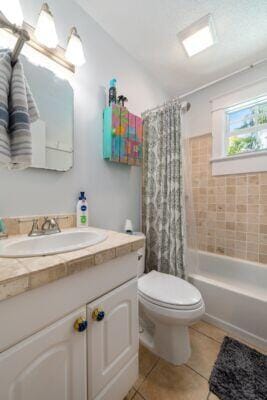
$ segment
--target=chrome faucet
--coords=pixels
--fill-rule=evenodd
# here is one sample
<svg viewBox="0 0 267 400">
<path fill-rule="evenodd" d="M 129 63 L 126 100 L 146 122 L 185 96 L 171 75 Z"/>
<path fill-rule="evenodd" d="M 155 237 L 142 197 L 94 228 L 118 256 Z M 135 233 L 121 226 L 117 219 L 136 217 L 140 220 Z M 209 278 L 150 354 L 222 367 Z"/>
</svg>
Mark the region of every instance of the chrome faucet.
<svg viewBox="0 0 267 400">
<path fill-rule="evenodd" d="M 28 235 L 30 237 L 36 236 L 40 236 L 42 233 L 38 226 L 38 219 L 33 219 L 32 221 L 32 225 L 31 230 Z"/>
<path fill-rule="evenodd" d="M 32 226 L 31 230 L 28 235 L 30 237 L 38 236 L 47 235 L 58 233 L 62 232 L 61 231 L 57 221 L 56 218 L 45 217 L 44 221 L 41 227 L 39 230 L 38 219 L 33 219 L 32 222 Z"/>
<path fill-rule="evenodd" d="M 54 218 L 45 217 L 45 220 L 42 226 L 41 230 L 43 235 L 53 234 L 56 233 L 60 233 L 61 231 L 58 224 L 57 220 Z"/>
</svg>

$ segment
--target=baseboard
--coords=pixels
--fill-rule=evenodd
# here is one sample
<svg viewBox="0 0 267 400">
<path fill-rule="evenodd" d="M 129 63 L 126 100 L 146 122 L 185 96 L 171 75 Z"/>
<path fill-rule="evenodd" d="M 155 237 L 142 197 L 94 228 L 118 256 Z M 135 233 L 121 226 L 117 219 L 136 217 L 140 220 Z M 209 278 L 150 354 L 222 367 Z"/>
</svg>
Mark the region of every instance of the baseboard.
<svg viewBox="0 0 267 400">
<path fill-rule="evenodd" d="M 267 340 L 242 329 L 225 321 L 206 313 L 205 313 L 202 319 L 204 321 L 220 328 L 227 331 L 228 332 L 238 336 L 245 341 L 254 345 L 257 347 L 262 349 L 266 351 L 267 347 Z"/>
</svg>

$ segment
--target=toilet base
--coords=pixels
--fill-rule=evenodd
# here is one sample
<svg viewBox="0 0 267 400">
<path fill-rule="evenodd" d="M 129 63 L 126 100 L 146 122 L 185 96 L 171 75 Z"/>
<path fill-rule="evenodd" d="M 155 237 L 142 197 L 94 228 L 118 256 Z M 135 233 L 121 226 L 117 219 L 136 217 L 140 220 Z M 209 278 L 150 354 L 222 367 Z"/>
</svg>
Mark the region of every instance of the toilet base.
<svg viewBox="0 0 267 400">
<path fill-rule="evenodd" d="M 175 365 L 180 365 L 186 363 L 190 357 L 191 351 L 190 341 L 188 328 L 186 326 L 174 325 L 169 325 L 166 330 L 166 325 L 163 325 L 157 322 L 154 332 L 146 329 L 141 322 L 142 329 L 140 331 L 140 342 L 147 348 L 152 352 L 167 361 Z"/>
</svg>

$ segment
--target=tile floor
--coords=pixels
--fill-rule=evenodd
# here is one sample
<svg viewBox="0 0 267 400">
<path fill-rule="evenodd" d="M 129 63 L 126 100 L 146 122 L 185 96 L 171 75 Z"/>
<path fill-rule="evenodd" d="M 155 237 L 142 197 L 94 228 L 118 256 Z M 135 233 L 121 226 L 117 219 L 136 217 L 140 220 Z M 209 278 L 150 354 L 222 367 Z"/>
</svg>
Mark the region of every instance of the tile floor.
<svg viewBox="0 0 267 400">
<path fill-rule="evenodd" d="M 208 380 L 222 342 L 226 332 L 202 321 L 201 321 L 190 327 L 190 334 L 192 350 L 192 354 L 187 364 L 180 366 L 174 366 L 157 357 L 142 346 L 140 347 L 139 368 L 139 377 L 125 399 L 126 400 L 215 400 L 219 398 L 208 391 Z"/>
</svg>

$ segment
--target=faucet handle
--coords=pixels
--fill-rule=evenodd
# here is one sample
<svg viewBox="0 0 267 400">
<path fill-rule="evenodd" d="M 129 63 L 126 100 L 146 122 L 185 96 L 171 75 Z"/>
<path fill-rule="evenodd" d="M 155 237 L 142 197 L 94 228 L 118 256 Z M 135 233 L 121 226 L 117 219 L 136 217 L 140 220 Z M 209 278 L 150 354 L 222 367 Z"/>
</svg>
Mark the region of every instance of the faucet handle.
<svg viewBox="0 0 267 400">
<path fill-rule="evenodd" d="M 42 230 L 45 234 L 56 233 L 60 233 L 61 231 L 57 221 L 57 218 L 49 217 L 44 217 L 44 222 L 42 226 Z"/>
<path fill-rule="evenodd" d="M 40 232 L 38 224 L 38 219 L 34 218 L 33 220 L 32 218 L 32 225 L 31 230 L 28 235 L 29 236 L 36 236 L 40 235 Z"/>
<path fill-rule="evenodd" d="M 38 228 L 38 219 L 34 219 L 32 220 L 33 226 L 34 227 Z"/>
<path fill-rule="evenodd" d="M 50 221 L 50 227 L 51 229 L 58 228 L 59 230 L 58 219 L 59 218 L 54 217 L 56 218 L 51 218 Z"/>
<path fill-rule="evenodd" d="M 53 227 L 59 234 L 61 231 L 61 230 L 59 226 L 58 219 L 59 221 L 60 217 L 54 217 L 56 218 L 52 218 L 51 221 L 51 227 Z"/>
</svg>

